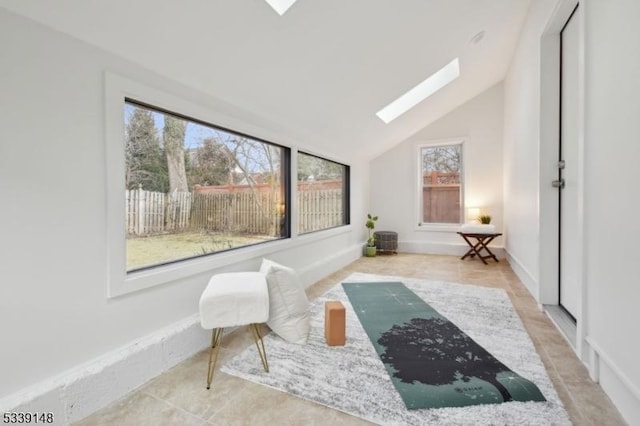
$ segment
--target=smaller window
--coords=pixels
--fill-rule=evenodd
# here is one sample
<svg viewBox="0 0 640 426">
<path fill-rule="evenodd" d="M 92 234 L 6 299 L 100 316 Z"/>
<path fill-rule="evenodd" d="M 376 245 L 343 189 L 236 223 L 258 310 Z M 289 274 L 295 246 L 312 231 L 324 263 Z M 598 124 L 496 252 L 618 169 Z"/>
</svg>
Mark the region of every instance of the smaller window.
<svg viewBox="0 0 640 426">
<path fill-rule="evenodd" d="M 463 213 L 462 192 L 462 142 L 451 143 L 439 145 L 421 146 L 419 150 L 420 160 L 419 186 L 420 223 L 425 224 L 458 224 L 462 222 Z"/>
<path fill-rule="evenodd" d="M 349 167 L 345 165 L 309 154 L 298 152 L 297 161 L 297 191 L 298 220 L 297 233 L 302 234 L 349 224 Z"/>
</svg>

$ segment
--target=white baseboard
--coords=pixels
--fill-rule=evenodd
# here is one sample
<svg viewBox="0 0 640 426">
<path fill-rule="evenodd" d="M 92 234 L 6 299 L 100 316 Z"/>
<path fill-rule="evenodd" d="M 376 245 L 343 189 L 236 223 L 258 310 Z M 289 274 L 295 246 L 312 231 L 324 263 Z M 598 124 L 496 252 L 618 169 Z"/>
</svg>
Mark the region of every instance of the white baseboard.
<svg viewBox="0 0 640 426">
<path fill-rule="evenodd" d="M 469 250 L 469 246 L 463 243 L 438 243 L 422 241 L 398 241 L 398 252 L 415 253 L 436 254 L 462 256 Z M 500 259 L 505 258 L 505 251 L 503 247 L 499 247 L 489 246 L 492 252 Z"/>
<path fill-rule="evenodd" d="M 0 399 L 0 412 L 24 412 L 53 413 L 56 425 L 66 425 L 80 420 L 117 400 L 165 371 L 208 347 L 210 340 L 210 331 L 201 328 L 198 313 L 129 344 L 47 380 L 40 382 L 7 397 Z M 299 271 L 302 283 L 307 286 L 351 263 L 362 255 L 362 246 L 358 244 L 312 264 Z"/>
<path fill-rule="evenodd" d="M 514 272 L 525 286 L 536 301 L 538 303 L 540 303 L 539 290 L 539 286 L 538 282 L 531 274 L 523 265 L 520 261 L 507 250 L 505 250 L 507 262 L 508 262 Z"/>
<path fill-rule="evenodd" d="M 640 425 L 640 387 L 630 381 L 627 375 L 626 376 L 609 355 L 591 337 L 586 337 L 586 341 L 590 348 L 596 354 L 593 356 L 594 364 L 590 366 L 592 375 L 592 379 L 600 384 L 604 391 L 610 398 L 624 419 L 632 426 L 636 426 Z"/>
<path fill-rule="evenodd" d="M 104 355 L 47 380 L 35 384 L 0 401 L 0 411 L 33 412 L 43 413 L 54 412 L 55 424 L 67 424 L 77 421 L 102 408 L 150 380 L 164 371 L 185 360 L 208 346 L 210 333 L 200 327 L 199 315 L 195 314 L 181 321 Z"/>
</svg>

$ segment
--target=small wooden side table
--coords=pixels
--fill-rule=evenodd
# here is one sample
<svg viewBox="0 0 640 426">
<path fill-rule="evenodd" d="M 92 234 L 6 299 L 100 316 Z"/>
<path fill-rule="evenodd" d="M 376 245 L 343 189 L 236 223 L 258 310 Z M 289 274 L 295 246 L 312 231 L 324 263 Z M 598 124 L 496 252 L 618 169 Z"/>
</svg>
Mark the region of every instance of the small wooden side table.
<svg viewBox="0 0 640 426">
<path fill-rule="evenodd" d="M 477 255 L 484 264 L 487 264 L 486 259 L 493 259 L 497 262 L 499 261 L 495 255 L 491 251 L 488 247 L 488 244 L 497 237 L 503 235 L 500 233 L 472 233 L 458 232 L 471 248 L 460 258 L 463 260 L 468 257 L 472 258 Z M 470 239 L 469 238 L 477 240 L 474 244 Z M 483 250 L 487 252 L 486 256 L 482 254 Z"/>
</svg>

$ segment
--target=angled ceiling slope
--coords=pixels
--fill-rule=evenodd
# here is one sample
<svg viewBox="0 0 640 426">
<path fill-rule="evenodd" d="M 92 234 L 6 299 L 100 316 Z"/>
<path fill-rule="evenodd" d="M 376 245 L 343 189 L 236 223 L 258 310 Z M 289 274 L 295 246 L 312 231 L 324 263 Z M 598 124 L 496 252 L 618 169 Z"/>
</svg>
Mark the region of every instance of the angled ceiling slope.
<svg viewBox="0 0 640 426">
<path fill-rule="evenodd" d="M 225 1 L 115 0 L 107 2 L 80 0 L 0 0 L 0 6 L 121 56 L 174 80 L 263 117 L 308 147 L 336 158 L 358 154 L 371 158 L 391 147 L 504 78 L 530 0 L 405 0 L 401 2 L 382 0 L 299 0 L 280 17 L 264 0 Z M 459 57 L 460 77 L 389 124 L 377 119 L 376 112 L 450 62 Z M 472 41 L 481 30 L 486 32 L 479 42 Z M 173 61 L 166 61 L 166 51 L 173 52 Z"/>
</svg>

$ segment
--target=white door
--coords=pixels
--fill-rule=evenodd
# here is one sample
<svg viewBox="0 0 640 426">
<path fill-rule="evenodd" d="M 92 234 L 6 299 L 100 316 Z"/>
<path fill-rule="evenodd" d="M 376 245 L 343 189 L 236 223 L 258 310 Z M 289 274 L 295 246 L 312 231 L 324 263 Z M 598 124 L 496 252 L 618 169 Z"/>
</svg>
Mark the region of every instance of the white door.
<svg viewBox="0 0 640 426">
<path fill-rule="evenodd" d="M 561 62 L 560 127 L 559 172 L 560 182 L 564 181 L 564 186 L 560 185 L 560 225 L 559 240 L 560 248 L 559 295 L 560 305 L 575 319 L 578 307 L 579 295 L 577 243 L 578 231 L 578 83 L 578 15 L 580 9 L 576 8 L 561 32 Z"/>
</svg>

